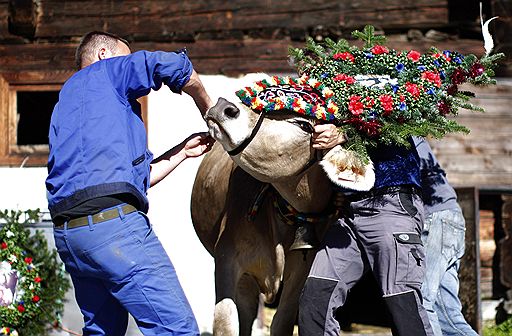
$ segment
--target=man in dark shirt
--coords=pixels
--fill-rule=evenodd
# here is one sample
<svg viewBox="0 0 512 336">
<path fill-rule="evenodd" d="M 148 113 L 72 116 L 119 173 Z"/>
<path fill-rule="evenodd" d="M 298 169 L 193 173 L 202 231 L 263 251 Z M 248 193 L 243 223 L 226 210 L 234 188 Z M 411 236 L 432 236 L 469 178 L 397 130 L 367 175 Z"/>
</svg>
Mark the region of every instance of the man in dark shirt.
<svg viewBox="0 0 512 336">
<path fill-rule="evenodd" d="M 368 152 L 375 168 L 375 183 L 373 188 L 366 192 L 343 189 L 339 190 L 341 218 L 328 229 L 317 253 L 302 293 L 299 306 L 299 334 L 339 336 L 340 326 L 336 318 L 336 310 L 345 304 L 348 292 L 362 277 L 368 271 L 372 272 L 378 284 L 393 321 L 395 335 L 406 336 L 433 335 L 425 309 L 422 305 L 421 284 L 423 280 L 425 268 L 425 255 L 420 235 L 423 227 L 423 206 L 420 196 L 420 182 L 419 159 L 414 146 L 410 149 L 402 147 L 380 145 Z M 320 144 L 315 140 L 326 136 L 315 135 L 313 147 L 321 149 L 331 147 L 337 143 Z M 322 129 L 321 133 L 337 133 L 335 127 Z M 339 139 L 344 137 L 334 136 Z"/>
</svg>

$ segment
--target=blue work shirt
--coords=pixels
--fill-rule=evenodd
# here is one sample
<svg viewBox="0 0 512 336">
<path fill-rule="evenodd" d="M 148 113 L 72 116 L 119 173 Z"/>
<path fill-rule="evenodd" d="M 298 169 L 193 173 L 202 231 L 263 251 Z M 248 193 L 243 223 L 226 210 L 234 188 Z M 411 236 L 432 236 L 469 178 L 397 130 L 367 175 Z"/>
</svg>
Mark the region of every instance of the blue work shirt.
<svg viewBox="0 0 512 336">
<path fill-rule="evenodd" d="M 193 70 L 192 64 L 184 52 L 157 52 L 139 51 L 129 55 L 110 58 L 93 63 L 74 74 L 63 86 L 51 118 L 49 134 L 49 143 L 48 176 L 46 180 L 47 196 L 52 217 L 85 201 L 99 197 L 129 192 L 139 200 L 140 210 L 147 211 L 148 205 L 146 194 L 150 181 L 150 166 L 153 156 L 147 147 L 147 135 L 142 119 L 140 106 L 136 99 L 148 94 L 151 89 L 157 90 L 165 83 L 174 93 L 180 93 L 183 87 L 189 80 Z"/>
</svg>

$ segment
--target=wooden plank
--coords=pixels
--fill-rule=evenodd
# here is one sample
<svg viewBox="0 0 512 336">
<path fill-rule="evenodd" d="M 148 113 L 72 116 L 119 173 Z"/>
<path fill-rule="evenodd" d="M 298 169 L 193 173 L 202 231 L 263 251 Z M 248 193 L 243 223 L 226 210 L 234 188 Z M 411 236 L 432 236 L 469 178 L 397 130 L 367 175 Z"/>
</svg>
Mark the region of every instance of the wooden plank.
<svg viewBox="0 0 512 336">
<path fill-rule="evenodd" d="M 304 43 L 292 42 L 287 38 L 278 40 L 261 39 L 199 40 L 195 42 L 138 42 L 132 43 L 132 50 L 166 50 L 170 51 L 188 47 L 189 55 L 199 72 L 207 74 L 216 74 L 230 72 L 235 72 L 239 74 L 246 72 L 290 72 L 294 70 L 287 63 L 288 46 L 303 47 Z M 72 70 L 74 66 L 74 54 L 77 43 L 43 43 L 8 45 L 0 45 L 0 69 L 17 71 L 36 70 Z M 459 41 L 448 41 L 439 44 L 440 48 L 451 47 L 457 47 L 461 52 L 466 53 L 482 46 L 479 41 L 463 40 Z M 390 47 L 398 49 L 414 49 L 425 52 L 431 46 L 430 42 L 423 42 L 412 43 L 397 41 L 389 42 Z"/>
<path fill-rule="evenodd" d="M 447 1 L 419 1 L 409 5 L 397 0 L 378 2 L 365 0 L 342 3 L 332 0 L 300 1 L 284 0 L 286 1 L 271 0 L 260 2 L 248 0 L 229 2 L 218 0 L 202 1 L 173 2 L 165 1 L 109 1 L 90 1 L 86 2 L 68 1 L 64 2 L 50 1 L 42 1 L 40 8 L 40 21 L 36 30 L 36 37 L 79 36 L 88 30 L 102 29 L 133 36 L 143 36 L 150 39 L 158 37 L 172 39 L 174 32 L 186 32 L 193 35 L 199 32 L 211 31 L 265 29 L 314 28 L 318 26 L 352 29 L 367 23 L 374 24 L 384 28 L 395 28 L 402 25 L 409 27 L 436 27 L 445 26 L 448 22 L 448 10 Z M 125 24 L 129 17 L 130 25 Z"/>
<path fill-rule="evenodd" d="M 446 170 L 447 176 L 450 182 L 454 186 L 460 187 L 467 186 L 476 186 L 497 185 L 501 185 L 512 186 L 512 174 L 508 173 L 509 174 L 497 174 L 493 172 L 480 171 L 459 173 Z"/>
<path fill-rule="evenodd" d="M 9 100 L 9 83 L 0 75 L 0 111 L 3 111 L 0 114 L 0 130 L 4 136 L 0 137 L 0 157 L 4 156 L 8 154 L 8 128 L 7 129 L 8 122 Z"/>
<path fill-rule="evenodd" d="M 445 138 L 439 146 L 433 149 L 436 154 L 441 156 L 462 155 L 495 155 L 508 156 L 512 155 L 512 145 L 506 145 L 511 135 L 503 135 L 495 137 L 490 136 L 486 138 L 469 139 L 465 139 L 465 141 L 458 141 Z"/>
<path fill-rule="evenodd" d="M 502 155 L 491 155 L 483 154 L 479 155 L 453 154 L 446 156 L 441 153 L 438 159 L 442 166 L 446 171 L 462 173 L 467 172 L 492 172 L 495 174 L 502 174 L 500 173 L 512 174 L 512 156 L 505 157 Z"/>
<path fill-rule="evenodd" d="M 39 70 L 43 71 L 48 70 L 72 70 L 74 67 L 74 56 L 76 45 L 68 43 L 58 44 L 43 43 L 39 44 L 32 44 L 0 45 L 0 71 L 10 71 Z"/>
<path fill-rule="evenodd" d="M 479 333 L 482 327 L 481 323 L 480 282 L 480 263 L 479 240 L 479 203 L 478 190 L 475 188 L 457 188 L 456 190 L 459 202 L 466 222 L 465 251 L 464 257 L 462 258 L 459 273 L 460 286 L 459 295 L 463 308 L 463 313 L 467 322 Z"/>
</svg>

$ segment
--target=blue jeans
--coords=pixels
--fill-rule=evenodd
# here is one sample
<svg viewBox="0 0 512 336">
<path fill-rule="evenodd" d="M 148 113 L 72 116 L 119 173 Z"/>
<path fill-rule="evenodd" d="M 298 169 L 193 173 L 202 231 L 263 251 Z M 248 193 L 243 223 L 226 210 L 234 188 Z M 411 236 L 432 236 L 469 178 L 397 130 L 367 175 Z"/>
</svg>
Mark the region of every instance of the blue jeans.
<svg viewBox="0 0 512 336">
<path fill-rule="evenodd" d="M 129 313 L 133 316 L 139 328 L 144 335 L 200 335 L 194 315 L 182 289 L 173 266 L 144 213 L 136 212 L 124 215 L 119 205 L 120 217 L 97 224 L 68 229 L 66 224 L 63 229 L 54 229 L 55 243 L 60 256 L 71 276 L 75 289 L 76 299 L 84 318 L 83 335 L 125 335 Z"/>
<path fill-rule="evenodd" d="M 422 235 L 426 253 L 426 274 L 422 287 L 423 301 L 432 327 L 436 336 L 447 335 L 476 336 L 478 335 L 465 320 L 461 310 L 462 308 L 458 295 L 459 288 L 458 271 L 460 260 L 464 254 L 465 234 L 465 222 L 460 207 L 436 212 L 427 216 L 425 220 Z"/>
</svg>

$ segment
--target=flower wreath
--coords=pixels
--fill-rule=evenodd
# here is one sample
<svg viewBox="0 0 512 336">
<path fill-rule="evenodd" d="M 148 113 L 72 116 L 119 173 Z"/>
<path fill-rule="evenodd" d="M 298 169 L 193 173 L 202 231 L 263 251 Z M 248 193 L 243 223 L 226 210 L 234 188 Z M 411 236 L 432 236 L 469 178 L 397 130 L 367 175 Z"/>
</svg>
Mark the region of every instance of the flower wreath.
<svg viewBox="0 0 512 336">
<path fill-rule="evenodd" d="M 367 25 L 363 32 L 355 31 L 351 34 L 364 42 L 364 46 L 360 48 L 343 39 L 336 42 L 326 38 L 325 45 L 317 44 L 309 37 L 305 48 L 290 48 L 290 57 L 299 74 L 308 76 L 319 81 L 334 92 L 333 99 L 339 108 L 337 119 L 338 123 L 348 135 L 350 140 L 345 147 L 356 151 L 362 159 L 368 160 L 366 148 L 380 143 L 408 146 L 410 136 L 432 136 L 438 138 L 453 132 L 470 132 L 467 128 L 448 118 L 457 114 L 459 108 L 480 111 L 484 109 L 467 102 L 475 95 L 471 92 L 460 90 L 459 86 L 465 82 L 477 85 L 495 84 L 493 68 L 495 61 L 504 56 L 500 53 L 492 56 L 486 55 L 479 59 L 473 55 L 463 55 L 455 51 L 441 51 L 433 47 L 429 52 L 423 54 L 415 50 L 399 51 L 384 46 L 385 36 L 374 36 L 374 27 Z"/>
<path fill-rule="evenodd" d="M 35 265 L 33 263 L 33 258 L 27 254 L 28 253 L 18 246 L 7 241 L 3 240 L 0 244 L 0 314 L 3 326 L 0 332 L 7 335 L 17 335 L 15 327 L 23 325 L 25 321 L 32 318 L 38 313 L 41 297 L 41 284 L 42 280 Z M 5 237 L 9 238 L 15 235 L 11 230 L 5 230 Z"/>
<path fill-rule="evenodd" d="M 263 111 L 270 112 L 284 110 L 295 112 L 303 115 L 327 121 L 333 121 L 340 118 L 338 106 L 334 103 L 333 98 L 334 92 L 318 81 L 312 78 L 305 76 L 298 78 L 272 76 L 269 80 L 264 79 L 255 83 L 252 87 L 246 87 L 236 92 L 236 94 L 243 103 L 255 111 Z"/>
<path fill-rule="evenodd" d="M 63 298 L 69 286 L 69 282 L 65 276 L 57 260 L 55 251 L 48 251 L 46 240 L 40 231 L 31 235 L 28 229 L 23 227 L 23 223 L 18 222 L 22 212 L 10 211 L 0 212 L 1 227 L 0 232 L 0 335 L 17 335 L 21 334 L 40 335 L 46 335 L 49 323 L 58 322 L 60 312 L 63 307 Z M 27 218 L 24 223 L 35 222 L 39 217 L 39 212 L 29 210 L 24 212 Z"/>
<path fill-rule="evenodd" d="M 369 190 L 374 183 L 373 167 L 367 151 L 369 146 L 375 147 L 380 144 L 410 147 L 410 136 L 442 138 L 446 134 L 454 132 L 470 132 L 467 128 L 446 117 L 457 115 L 459 107 L 482 112 L 482 108 L 468 102 L 475 95 L 471 92 L 460 90 L 460 85 L 466 82 L 477 85 L 495 84 L 493 68 L 496 60 L 504 56 L 502 53 L 489 56 L 490 50 L 480 59 L 473 55 L 463 55 L 455 51 L 441 51 L 434 47 L 427 53 L 423 54 L 415 50 L 399 51 L 384 46 L 385 36 L 375 36 L 375 27 L 367 25 L 362 32 L 354 31 L 353 36 L 365 42 L 362 48 L 352 45 L 342 38 L 337 42 L 326 38 L 325 45 L 316 44 L 312 38 L 308 38 L 305 48 L 289 48 L 291 60 L 301 77 L 297 79 L 286 77 L 272 77 L 270 82 L 263 80 L 236 92 L 241 101 L 255 111 L 273 111 L 286 110 L 334 123 L 347 135 L 349 140 L 340 148 L 335 148 L 321 161 L 331 180 L 344 187 L 357 190 Z M 490 35 L 484 33 L 487 47 Z M 481 26 L 486 30 L 488 21 Z"/>
</svg>

